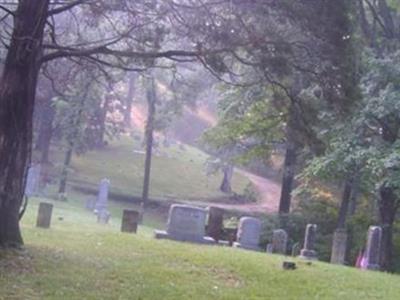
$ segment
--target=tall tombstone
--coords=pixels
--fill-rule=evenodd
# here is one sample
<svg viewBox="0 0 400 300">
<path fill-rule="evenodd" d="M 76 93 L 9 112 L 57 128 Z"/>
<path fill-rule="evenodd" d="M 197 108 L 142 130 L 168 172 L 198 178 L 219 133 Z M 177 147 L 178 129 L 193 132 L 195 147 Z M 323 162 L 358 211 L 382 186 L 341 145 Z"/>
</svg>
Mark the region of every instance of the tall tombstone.
<svg viewBox="0 0 400 300">
<path fill-rule="evenodd" d="M 223 218 L 224 210 L 220 208 L 216 207 L 209 207 L 208 210 L 209 214 L 208 219 L 207 231 L 207 235 L 211 237 L 218 242 L 221 238 L 221 236 L 223 228 Z"/>
<path fill-rule="evenodd" d="M 139 212 L 132 210 L 123 210 L 123 214 L 121 228 L 121 232 L 136 233 L 140 217 L 140 216 Z"/>
<path fill-rule="evenodd" d="M 256 218 L 250 217 L 242 217 L 239 222 L 236 242 L 233 245 L 233 247 L 242 248 L 244 249 L 260 251 L 259 243 L 260 239 L 261 231 L 261 221 Z"/>
<path fill-rule="evenodd" d="M 198 243 L 214 244 L 215 240 L 211 237 L 205 236 L 205 229 L 207 213 L 206 209 L 187 205 L 181 205 L 175 204 L 170 207 L 166 231 L 155 230 L 155 238 L 160 239 L 168 239 Z"/>
<path fill-rule="evenodd" d="M 380 258 L 380 253 L 382 233 L 382 228 L 379 226 L 370 226 L 368 232 L 367 239 L 367 243 L 365 253 L 365 257 L 366 263 L 364 268 L 366 269 L 373 270 L 379 270 L 380 268 L 379 262 Z"/>
<path fill-rule="evenodd" d="M 270 247 L 267 252 L 279 254 L 286 255 L 287 249 L 288 235 L 286 231 L 282 229 L 278 229 L 273 231 L 272 240 Z"/>
<path fill-rule="evenodd" d="M 25 190 L 24 192 L 25 196 L 29 197 L 33 196 L 38 195 L 39 191 L 40 178 L 41 170 L 41 166 L 40 164 L 31 165 L 28 169 L 26 180 Z"/>
<path fill-rule="evenodd" d="M 50 228 L 51 218 L 52 216 L 53 204 L 42 202 L 39 205 L 37 220 L 37 222 L 36 226 L 42 228 Z"/>
<path fill-rule="evenodd" d="M 99 185 L 99 189 L 97 199 L 95 206 L 95 210 L 98 212 L 100 212 L 104 210 L 107 210 L 108 202 L 108 197 L 110 181 L 108 179 L 104 178 L 105 179 L 102 179 Z"/>
<path fill-rule="evenodd" d="M 316 260 L 317 258 L 317 252 L 315 251 L 315 247 L 316 235 L 317 225 L 315 224 L 308 224 L 306 228 L 306 230 L 303 248 L 300 252 L 300 258 L 306 259 L 309 260 Z"/>
<path fill-rule="evenodd" d="M 332 247 L 331 258 L 330 262 L 333 264 L 338 264 L 342 265 L 345 263 L 345 259 L 347 246 L 347 233 L 346 229 L 343 229 L 339 228 L 341 229 L 336 229 L 333 236 Z"/>
</svg>

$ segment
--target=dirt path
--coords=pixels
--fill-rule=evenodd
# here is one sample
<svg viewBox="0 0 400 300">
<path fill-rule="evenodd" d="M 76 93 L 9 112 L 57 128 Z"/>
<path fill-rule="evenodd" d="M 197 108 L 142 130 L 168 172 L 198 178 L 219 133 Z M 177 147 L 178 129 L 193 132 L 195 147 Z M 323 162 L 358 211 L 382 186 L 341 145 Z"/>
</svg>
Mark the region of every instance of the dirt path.
<svg viewBox="0 0 400 300">
<path fill-rule="evenodd" d="M 237 170 L 237 172 L 248 178 L 254 186 L 257 191 L 259 195 L 259 200 L 257 203 L 239 204 L 213 203 L 212 202 L 212 206 L 221 208 L 229 210 L 234 210 L 243 212 L 256 213 L 274 213 L 278 211 L 281 186 L 273 180 L 253 174 L 249 172 L 242 170 Z M 211 203 L 203 203 L 201 202 L 197 204 L 204 206 L 209 206 Z"/>
</svg>

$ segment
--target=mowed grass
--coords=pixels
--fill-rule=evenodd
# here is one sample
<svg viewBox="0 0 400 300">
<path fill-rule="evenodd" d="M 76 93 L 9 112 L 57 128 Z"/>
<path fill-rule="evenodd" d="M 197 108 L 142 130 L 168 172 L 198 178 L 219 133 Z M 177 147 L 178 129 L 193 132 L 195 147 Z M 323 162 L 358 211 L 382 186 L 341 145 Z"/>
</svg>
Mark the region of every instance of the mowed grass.
<svg viewBox="0 0 400 300">
<path fill-rule="evenodd" d="M 190 146 L 181 147 L 177 145 L 173 145 L 167 148 L 160 145 L 158 154 L 153 155 L 151 172 L 150 191 L 150 197 L 158 199 L 168 199 L 212 201 L 227 196 L 218 190 L 222 180 L 222 174 L 218 173 L 210 176 L 206 176 L 205 169 L 205 163 L 208 156 L 200 150 Z M 107 147 L 101 150 L 91 151 L 79 156 L 74 156 L 72 160 L 72 167 L 69 174 L 69 178 L 78 185 L 96 187 L 102 178 L 109 178 L 111 182 L 111 191 L 120 194 L 140 197 L 142 192 L 144 165 L 144 155 L 138 141 L 123 135 L 120 139 L 112 141 Z M 247 178 L 239 174 L 233 174 L 232 187 L 234 192 L 241 194 L 249 182 Z M 60 173 L 59 169 L 63 158 L 63 152 L 57 149 L 52 150 L 52 160 L 58 168 L 52 171 L 56 177 Z"/>
<path fill-rule="evenodd" d="M 96 224 L 93 215 L 79 207 L 79 201 L 72 203 L 53 202 L 55 205 L 51 229 L 39 229 L 34 226 L 39 199 L 33 199 L 23 222 L 23 233 L 26 244 L 26 250 L 17 254 L 0 252 L 0 299 L 156 299 L 297 299 L 332 299 L 351 300 L 400 299 L 400 276 L 336 266 L 318 262 L 308 265 L 303 262 L 295 260 L 298 264 L 298 269 L 294 271 L 285 271 L 281 269 L 282 261 L 289 258 L 224 247 L 198 245 L 153 239 L 151 225 L 141 226 L 137 235 L 123 233 L 119 232 L 119 218 L 115 217 L 110 227 Z M 144 216 L 145 225 L 148 216 Z"/>
</svg>

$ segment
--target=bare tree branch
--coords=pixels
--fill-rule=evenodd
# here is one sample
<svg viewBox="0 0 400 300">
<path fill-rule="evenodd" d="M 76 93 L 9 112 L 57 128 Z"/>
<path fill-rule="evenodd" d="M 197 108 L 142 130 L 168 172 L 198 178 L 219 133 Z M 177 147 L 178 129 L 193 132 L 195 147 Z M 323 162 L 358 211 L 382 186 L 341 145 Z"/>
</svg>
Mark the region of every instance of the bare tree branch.
<svg viewBox="0 0 400 300">
<path fill-rule="evenodd" d="M 71 9 L 76 6 L 82 4 L 86 4 L 93 3 L 93 1 L 87 0 L 79 0 L 72 2 L 63 6 L 56 8 L 53 9 L 48 11 L 47 15 L 50 16 L 54 15 L 59 14 L 66 11 Z"/>
</svg>

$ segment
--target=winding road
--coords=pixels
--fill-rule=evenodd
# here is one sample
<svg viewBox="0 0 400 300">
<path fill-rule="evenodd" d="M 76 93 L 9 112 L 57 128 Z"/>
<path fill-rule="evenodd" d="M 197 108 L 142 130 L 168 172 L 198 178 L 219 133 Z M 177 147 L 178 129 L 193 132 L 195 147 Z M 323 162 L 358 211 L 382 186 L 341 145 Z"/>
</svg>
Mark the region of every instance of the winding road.
<svg viewBox="0 0 400 300">
<path fill-rule="evenodd" d="M 242 170 L 237 170 L 235 171 L 247 177 L 254 186 L 258 193 L 259 197 L 258 202 L 254 203 L 238 204 L 216 203 L 212 203 L 212 206 L 222 208 L 228 210 L 233 210 L 242 212 L 255 213 L 274 213 L 278 212 L 281 187 L 281 185 L 270 179 L 256 175 L 252 173 Z M 210 203 L 201 202 L 197 202 L 198 205 L 203 206 L 210 206 Z"/>
</svg>

